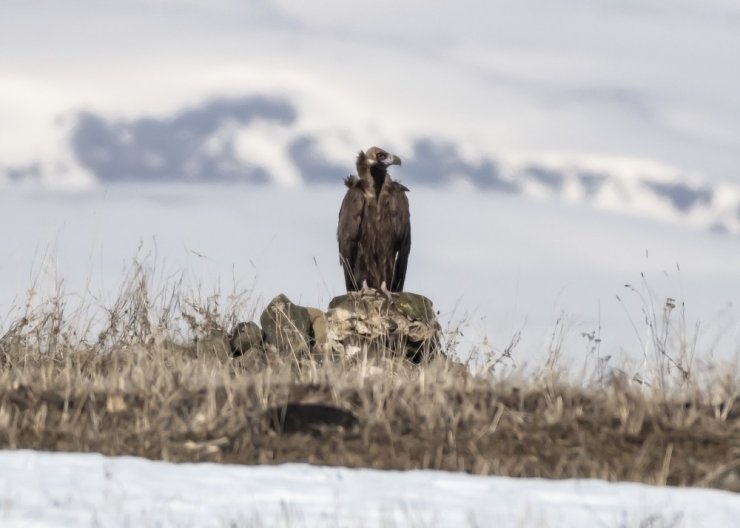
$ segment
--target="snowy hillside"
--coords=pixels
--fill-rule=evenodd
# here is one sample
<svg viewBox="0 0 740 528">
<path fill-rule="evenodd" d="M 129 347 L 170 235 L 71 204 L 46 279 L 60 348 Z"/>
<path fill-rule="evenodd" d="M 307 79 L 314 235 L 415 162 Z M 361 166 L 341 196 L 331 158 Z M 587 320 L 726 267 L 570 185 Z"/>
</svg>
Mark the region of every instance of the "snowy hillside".
<svg viewBox="0 0 740 528">
<path fill-rule="evenodd" d="M 663 488 L 631 483 L 609 483 L 593 480 L 552 481 L 498 477 L 481 477 L 434 471 L 403 472 L 321 467 L 298 464 L 275 466 L 236 466 L 209 464 L 171 464 L 130 457 L 107 458 L 96 454 L 56 454 L 27 451 L 0 451 L 0 520 L 5 528 L 55 526 L 176 526 L 223 527 L 227 526 L 344 527 L 404 526 L 425 527 L 509 526 L 518 528 L 593 527 L 734 527 L 740 517 L 740 495 L 720 491 L 686 488 Z"/>
<path fill-rule="evenodd" d="M 404 3 L 322 0 L 308 8 L 294 2 L 267 0 L 245 4 L 233 1 L 116 0 L 102 4 L 86 0 L 58 3 L 38 0 L 0 5 L 0 48 L 14 51 L 0 55 L 0 185 L 76 189 L 122 182 L 244 182 L 294 187 L 324 183 L 336 186 L 352 169 L 356 150 L 377 144 L 398 153 L 405 163 L 395 174 L 411 186 L 469 186 L 497 193 L 533 196 L 697 227 L 740 234 L 740 96 L 735 88 L 740 82 L 740 9 L 725 0 L 629 3 L 534 0 L 518 5 L 500 1 L 466 0 L 459 6 L 436 5 L 432 12 L 419 0 Z"/>
<path fill-rule="evenodd" d="M 116 118 L 86 110 L 68 116 L 68 126 L 59 130 L 60 159 L 42 157 L 20 165 L 0 165 L 0 185 L 75 188 L 124 183 L 186 183 L 273 184 L 283 187 L 325 184 L 339 186 L 343 177 L 354 171 L 354 157 L 359 149 L 371 146 L 350 142 L 353 130 L 339 127 L 319 132 L 305 129 L 300 106 L 289 99 L 260 95 L 211 99 L 161 117 L 146 115 L 130 119 Z M 394 174 L 412 187 L 429 186 L 442 189 L 465 184 L 485 191 L 557 200 L 567 203 L 580 203 L 633 216 L 647 216 L 691 226 L 740 234 L 740 184 L 715 183 L 683 173 L 680 169 L 645 160 L 624 157 L 551 155 L 506 159 L 485 150 L 474 151 L 454 138 L 411 136 L 398 143 L 384 144 L 385 148 L 400 153 L 405 163 Z"/>
</svg>

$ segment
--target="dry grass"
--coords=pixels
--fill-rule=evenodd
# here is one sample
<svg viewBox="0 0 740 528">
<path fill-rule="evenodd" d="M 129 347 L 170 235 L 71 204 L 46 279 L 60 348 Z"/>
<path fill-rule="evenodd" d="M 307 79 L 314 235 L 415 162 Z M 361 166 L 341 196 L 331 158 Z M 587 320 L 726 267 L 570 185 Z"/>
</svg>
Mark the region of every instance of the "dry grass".
<svg viewBox="0 0 740 528">
<path fill-rule="evenodd" d="M 292 356 L 229 358 L 217 335 L 236 321 L 238 295 L 230 298 L 234 305 L 221 312 L 214 296 L 198 302 L 184 300 L 173 287 L 152 298 L 149 276 L 137 267 L 112 308 L 68 311 L 63 293 L 37 304 L 29 303 L 4 329 L 0 342 L 0 447 L 127 454 L 174 461 L 212 461 L 251 464 L 299 461 L 321 464 L 401 469 L 432 468 L 485 474 L 556 478 L 587 477 L 658 484 L 711 486 L 740 491 L 740 400 L 737 373 L 713 376 L 708 382 L 692 383 L 681 372 L 681 384 L 647 386 L 622 375 L 600 376 L 597 381 L 578 384 L 566 381 L 551 367 L 536 376 L 475 374 L 442 360 L 418 366 L 392 359 L 321 362 Z"/>
</svg>

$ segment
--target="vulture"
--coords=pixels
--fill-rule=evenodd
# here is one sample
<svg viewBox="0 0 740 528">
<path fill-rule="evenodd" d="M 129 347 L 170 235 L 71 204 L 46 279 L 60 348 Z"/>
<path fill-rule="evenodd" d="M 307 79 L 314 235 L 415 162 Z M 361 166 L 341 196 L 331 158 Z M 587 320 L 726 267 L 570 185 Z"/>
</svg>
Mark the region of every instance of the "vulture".
<svg viewBox="0 0 740 528">
<path fill-rule="evenodd" d="M 401 159 L 378 147 L 373 147 L 359 153 L 356 160 L 357 176 L 350 176 L 344 180 L 348 188 L 340 209 L 337 234 L 341 264 L 343 268 L 347 292 L 374 288 L 389 296 L 391 292 L 403 292 L 411 241 L 409 204 L 406 193 L 409 189 L 391 178 L 387 171 L 391 165 L 401 165 Z"/>
</svg>

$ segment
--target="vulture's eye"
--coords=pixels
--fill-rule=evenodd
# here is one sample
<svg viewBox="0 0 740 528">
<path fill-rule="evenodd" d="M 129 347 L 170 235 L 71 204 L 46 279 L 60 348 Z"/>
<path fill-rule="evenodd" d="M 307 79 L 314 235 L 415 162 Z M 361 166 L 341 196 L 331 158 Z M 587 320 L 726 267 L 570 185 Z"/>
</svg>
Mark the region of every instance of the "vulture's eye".
<svg viewBox="0 0 740 528">
<path fill-rule="evenodd" d="M 381 160 L 385 159 L 387 155 L 385 154 L 387 153 L 380 152 L 382 153 L 378 153 L 377 156 L 378 159 Z"/>
</svg>

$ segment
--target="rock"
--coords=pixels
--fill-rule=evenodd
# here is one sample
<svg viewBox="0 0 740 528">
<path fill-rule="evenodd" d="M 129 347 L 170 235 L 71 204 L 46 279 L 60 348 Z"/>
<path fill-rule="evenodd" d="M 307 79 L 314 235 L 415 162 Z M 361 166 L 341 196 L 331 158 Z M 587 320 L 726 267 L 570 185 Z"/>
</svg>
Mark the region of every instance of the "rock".
<svg viewBox="0 0 740 528">
<path fill-rule="evenodd" d="M 252 349 L 258 349 L 263 347 L 263 336 L 262 331 L 256 323 L 251 322 L 242 322 L 238 323 L 230 335 L 229 340 L 231 352 L 234 357 L 242 355 Z"/>
<path fill-rule="evenodd" d="M 229 338 L 225 332 L 215 330 L 204 337 L 197 340 L 195 344 L 196 354 L 199 357 L 212 357 L 222 359 L 229 357 L 231 354 L 231 348 Z"/>
<path fill-rule="evenodd" d="M 390 301 L 384 294 L 373 290 L 365 292 L 353 292 L 333 298 L 326 316 L 328 327 L 328 339 L 334 350 L 347 356 L 355 354 L 363 350 L 407 357 L 416 363 L 426 358 L 442 355 L 440 344 L 440 334 L 441 328 L 434 313 L 432 301 L 422 295 L 406 292 L 392 294 Z"/>
<path fill-rule="evenodd" d="M 307 309 L 311 323 L 312 334 L 314 342 L 314 348 L 315 352 L 325 355 L 332 351 L 328 341 L 328 331 L 326 314 L 322 311 L 320 309 L 308 307 Z"/>
<path fill-rule="evenodd" d="M 265 342 L 276 349 L 277 353 L 289 353 L 297 355 L 303 355 L 309 352 L 312 339 L 312 330 L 311 319 L 306 308 L 292 303 L 283 293 L 273 299 L 262 313 L 260 318 Z"/>
<path fill-rule="evenodd" d="M 422 321 L 429 323 L 436 323 L 436 316 L 433 309 L 432 301 L 424 296 L 408 292 L 403 292 L 392 296 L 392 303 L 395 310 L 400 314 L 405 316 L 411 320 Z"/>
</svg>

